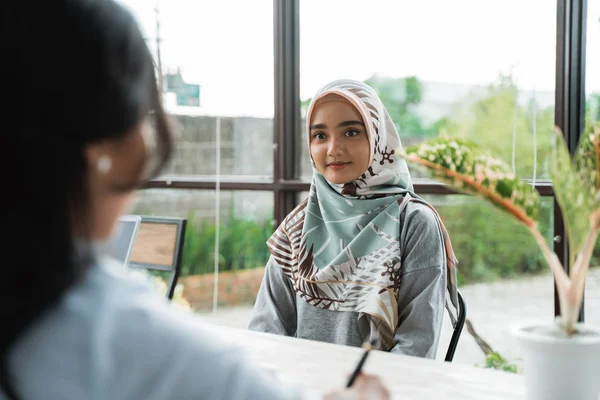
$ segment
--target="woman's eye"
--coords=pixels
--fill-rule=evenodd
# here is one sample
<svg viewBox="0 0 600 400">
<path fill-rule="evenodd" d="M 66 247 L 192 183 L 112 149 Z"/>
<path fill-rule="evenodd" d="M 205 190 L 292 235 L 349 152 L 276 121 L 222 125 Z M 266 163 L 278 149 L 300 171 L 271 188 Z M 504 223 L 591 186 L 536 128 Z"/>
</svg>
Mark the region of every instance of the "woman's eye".
<svg viewBox="0 0 600 400">
<path fill-rule="evenodd" d="M 346 135 L 350 137 L 352 137 L 357 135 L 361 132 L 359 132 L 355 130 L 350 130 L 346 132 Z"/>
<path fill-rule="evenodd" d="M 323 133 L 318 133 L 314 134 L 314 136 L 316 139 L 322 140 L 325 139 L 325 134 Z"/>
</svg>

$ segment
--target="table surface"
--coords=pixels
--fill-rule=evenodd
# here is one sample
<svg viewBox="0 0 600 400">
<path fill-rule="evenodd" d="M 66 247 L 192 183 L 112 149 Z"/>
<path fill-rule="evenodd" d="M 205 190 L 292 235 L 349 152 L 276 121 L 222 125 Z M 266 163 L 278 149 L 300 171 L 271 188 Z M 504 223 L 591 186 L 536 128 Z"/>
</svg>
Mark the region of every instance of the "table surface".
<svg viewBox="0 0 600 400">
<path fill-rule="evenodd" d="M 378 351 L 373 351 L 367 360 L 363 370 L 367 373 L 378 375 L 393 395 L 393 399 L 414 400 L 434 399 L 439 400 L 459 399 L 464 400 L 525 400 L 524 376 L 520 375 L 466 365 L 455 364 L 442 361 L 407 356 Z M 325 392 L 345 386 L 345 383 L 360 359 L 363 350 L 359 348 L 262 333 L 246 330 L 214 325 L 208 325 L 218 337 L 226 342 L 241 347 L 256 364 L 273 373 L 282 381 L 293 386 L 301 387 L 312 394 Z"/>
</svg>

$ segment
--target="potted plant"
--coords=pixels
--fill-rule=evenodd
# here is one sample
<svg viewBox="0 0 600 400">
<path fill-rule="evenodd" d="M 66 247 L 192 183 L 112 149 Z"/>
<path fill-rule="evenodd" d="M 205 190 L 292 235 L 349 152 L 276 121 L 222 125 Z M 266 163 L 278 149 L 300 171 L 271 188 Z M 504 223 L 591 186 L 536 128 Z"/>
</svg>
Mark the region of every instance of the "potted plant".
<svg viewBox="0 0 600 400">
<path fill-rule="evenodd" d="M 535 188 L 517 176 L 505 162 L 473 143 L 458 138 L 438 137 L 405 149 L 398 148 L 395 153 L 407 161 L 424 167 L 434 179 L 444 182 L 456 191 L 481 197 L 504 211 L 526 227 L 533 236 L 554 276 L 560 303 L 560 316 L 545 324 L 523 324 L 512 328 L 512 333 L 523 350 L 524 372 L 528 398 L 534 400 L 598 400 L 600 392 L 600 329 L 578 322 L 585 285 L 585 279 L 600 228 L 600 124 L 596 123 L 587 127 L 582 135 L 572 160 L 561 132 L 557 127 L 552 140 L 552 158 L 551 174 L 554 193 L 564 217 L 570 250 L 570 272 L 566 272 L 560 260 L 552 250 L 538 228 L 540 198 Z"/>
</svg>

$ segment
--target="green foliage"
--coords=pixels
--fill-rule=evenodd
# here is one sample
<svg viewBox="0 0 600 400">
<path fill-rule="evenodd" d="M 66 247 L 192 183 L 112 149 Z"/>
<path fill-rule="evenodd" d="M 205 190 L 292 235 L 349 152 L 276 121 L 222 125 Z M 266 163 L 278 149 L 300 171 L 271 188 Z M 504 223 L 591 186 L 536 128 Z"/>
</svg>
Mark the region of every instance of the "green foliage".
<svg viewBox="0 0 600 400">
<path fill-rule="evenodd" d="M 492 352 L 486 356 L 485 364 L 485 368 L 489 368 L 503 371 L 513 373 L 517 373 L 518 369 L 517 365 L 509 362 L 505 359 L 497 352 Z"/>
<path fill-rule="evenodd" d="M 221 225 L 219 233 L 220 238 L 219 245 L 219 271 L 228 271 L 260 267 L 265 265 L 269 257 L 266 242 L 274 230 L 268 221 L 261 222 L 233 217 Z M 204 221 L 198 225 L 193 223 L 196 219 L 192 212 L 188 217 L 182 264 L 182 275 L 206 274 L 214 272 L 214 262 L 216 227 L 213 222 Z"/>
<path fill-rule="evenodd" d="M 573 255 L 580 252 L 590 227 L 590 217 L 593 207 L 593 203 L 597 189 L 597 164 L 594 135 L 582 134 L 577 150 L 575 159 L 572 161 L 561 131 L 556 131 L 553 142 L 553 157 L 555 161 L 552 165 L 552 177 L 555 196 L 563 214 L 570 245 L 574 248 Z"/>
<path fill-rule="evenodd" d="M 586 104 L 586 120 L 592 122 L 600 122 L 600 93 L 592 93 L 588 98 Z"/>
<path fill-rule="evenodd" d="M 438 137 L 407 148 L 403 154 L 399 149 L 398 154 L 407 160 L 428 167 L 433 177 L 464 193 L 481 196 L 503 210 L 511 213 L 527 224 L 537 221 L 539 210 L 539 196 L 536 190 L 516 176 L 509 166 L 501 160 L 482 149 L 474 143 L 456 138 L 450 138 Z"/>
<path fill-rule="evenodd" d="M 593 129 L 593 125 L 598 126 L 600 123 L 600 93 L 594 93 L 589 96 L 586 105 L 586 120 L 589 121 L 591 126 L 586 132 L 587 136 Z M 600 265 L 600 242 L 596 244 L 595 252 L 594 251 L 591 263 L 592 266 L 596 266 Z M 596 198 L 596 202 L 600 199 Z"/>
<path fill-rule="evenodd" d="M 414 110 L 422 100 L 422 85 L 417 77 L 394 79 L 372 77 L 364 81 L 375 89 L 403 136 L 414 135 L 422 137 L 433 136 L 443 132 L 467 143 L 474 143 L 507 161 L 511 161 L 513 127 L 516 131 L 516 174 L 532 176 L 534 147 L 533 127 L 534 103 L 515 107 L 517 87 L 511 76 L 502 76 L 488 87 L 484 96 L 471 94 L 455 104 L 450 114 L 428 127 Z M 547 268 L 536 244 L 527 230 L 489 204 L 464 196 L 436 196 L 431 198 L 447 226 L 459 261 L 458 270 L 459 284 L 544 272 Z M 264 265 L 268 257 L 265 243 L 272 230 L 272 225 L 234 218 L 221 226 L 220 270 L 258 267 Z M 215 228 L 213 223 L 205 222 L 198 226 L 188 225 L 183 264 L 183 274 L 212 273 L 214 268 L 214 248 Z M 551 142 L 554 119 L 554 108 L 541 109 L 535 109 L 537 134 L 537 178 L 550 178 L 551 160 Z M 553 215 L 552 198 L 544 198 L 541 202 L 538 219 L 543 236 L 551 240 Z M 600 93 L 589 95 L 587 106 L 588 121 L 600 121 Z M 600 264 L 600 243 L 592 261 L 596 265 Z M 304 115 L 311 99 L 302 101 Z"/>
<path fill-rule="evenodd" d="M 506 218 L 504 212 L 486 202 L 470 196 L 459 196 L 453 195 L 441 196 L 423 196 L 435 205 L 449 232 L 455 252 L 459 261 L 457 266 L 459 286 L 467 283 L 491 281 L 526 275 L 531 275 L 547 271 L 543 257 L 535 241 L 525 227 L 512 218 Z M 542 198 L 539 216 L 540 228 L 544 237 L 551 239 L 553 234 L 553 210 L 551 198 Z"/>
<path fill-rule="evenodd" d="M 595 209 L 599 208 L 599 201 L 597 194 L 600 187 L 600 176 L 599 172 L 600 164 L 599 160 L 600 154 L 600 122 L 590 123 L 583 133 L 578 144 L 573 161 L 576 174 L 578 179 L 584 187 L 587 193 L 587 197 L 592 201 L 591 207 Z"/>
<path fill-rule="evenodd" d="M 445 182 L 457 191 L 480 196 L 512 215 L 529 227 L 537 226 L 540 202 L 538 193 L 527 183 L 516 173 L 493 150 L 506 153 L 508 149 L 505 143 L 511 143 L 511 152 L 520 146 L 512 147 L 512 140 L 498 140 L 498 136 L 507 136 L 506 121 L 512 120 L 516 141 L 520 141 L 519 126 L 527 124 L 519 116 L 523 111 L 515 104 L 516 88 L 509 77 L 503 77 L 499 83 L 488 88 L 489 96 L 468 102 L 465 107 L 470 118 L 461 120 L 459 112 L 448 119 L 443 131 L 455 133 L 454 137 L 444 136 L 428 140 L 397 153 L 408 161 L 425 167 L 433 178 Z M 547 137 L 549 146 L 542 145 L 542 154 L 549 150 L 549 168 L 557 201 L 564 215 L 569 241 L 573 247 L 572 256 L 579 253 L 590 229 L 590 215 L 600 207 L 599 192 L 600 124 L 588 126 L 582 136 L 572 161 L 561 132 L 557 132 L 552 136 Z M 493 220 L 493 230 L 486 229 L 491 223 L 481 226 L 472 248 L 466 254 L 471 257 L 469 269 L 473 276 L 488 275 L 479 258 L 471 256 L 483 236 L 495 241 L 504 229 L 499 229 L 498 222 Z M 545 110 L 539 114 L 543 120 L 534 122 L 543 128 L 536 139 L 536 143 L 544 142 L 551 127 L 550 110 Z M 504 122 L 505 127 L 496 135 L 488 134 Z M 532 157 L 515 155 L 516 160 L 530 160 L 533 168 Z M 545 229 L 541 229 L 543 237 L 551 237 Z M 478 219 L 471 216 L 466 218 L 470 223 Z M 468 211 L 461 211 L 461 215 L 473 211 L 471 206 Z M 465 255 L 455 245 L 457 254 Z M 495 252 L 492 245 L 488 244 L 488 250 Z M 466 228 L 471 235 L 475 230 Z M 536 106 L 530 102 L 528 108 Z"/>
<path fill-rule="evenodd" d="M 518 89 L 511 76 L 501 76 L 497 81 L 487 87 L 484 94 L 473 92 L 452 106 L 451 114 L 435 123 L 436 133 L 454 137 L 458 147 L 474 148 L 477 152 L 495 155 L 497 159 L 511 160 L 513 153 L 512 139 L 515 133 L 515 169 L 521 176 L 532 176 L 534 164 L 534 146 L 533 125 L 536 125 L 537 158 L 536 162 L 537 178 L 549 178 L 549 164 L 551 148 L 550 140 L 554 123 L 553 108 L 540 109 L 531 101 L 525 105 L 514 104 Z M 544 259 L 535 241 L 525 227 L 512 218 L 506 218 L 503 212 L 487 203 L 467 196 L 435 196 L 430 200 L 434 202 L 448 229 L 459 261 L 458 268 L 459 284 L 532 274 L 548 271 Z M 492 164 L 490 168 L 505 176 L 498 184 L 486 181 L 504 198 L 510 198 L 515 190 L 519 195 L 520 208 L 533 220 L 539 221 L 539 228 L 543 236 L 550 242 L 553 235 L 553 207 L 551 198 L 538 199 L 538 194 L 526 182 L 511 178 L 512 168 L 503 162 L 501 166 Z M 457 169 L 464 170 L 474 161 L 474 154 L 462 154 L 462 160 L 456 157 L 456 149 L 447 149 L 453 159 L 460 161 Z M 436 160 L 447 168 L 452 166 L 446 160 Z M 405 151 L 412 152 L 416 149 L 409 146 Z M 437 139 L 430 139 L 429 143 L 435 144 Z M 447 139 L 441 138 L 441 142 L 447 143 Z M 413 175 L 418 169 L 411 168 Z M 463 186 L 461 191 L 468 192 Z"/>
<path fill-rule="evenodd" d="M 415 109 L 420 103 L 422 99 L 423 86 L 421 82 L 417 77 L 413 76 L 402 78 L 391 78 L 376 76 L 375 75 L 363 81 L 375 91 L 386 108 L 399 133 L 404 134 L 422 136 L 434 136 L 438 131 L 439 121 L 430 126 L 426 126 Z M 303 117 L 306 116 L 312 97 L 301 101 L 301 109 Z"/>
<path fill-rule="evenodd" d="M 399 133 L 423 136 L 430 134 L 432 131 L 425 126 L 420 115 L 415 110 L 422 100 L 423 85 L 418 78 L 413 76 L 402 78 L 390 78 L 373 76 L 364 81 L 368 85 L 373 88 L 386 108 L 391 118 L 394 122 Z"/>
<path fill-rule="evenodd" d="M 499 158 L 512 164 L 513 150 L 515 156 L 515 173 L 522 177 L 529 177 L 533 176 L 534 158 L 534 122 L 536 133 L 536 158 L 537 178 L 549 178 L 549 172 L 547 163 L 551 152 L 550 141 L 554 124 L 554 115 L 553 108 L 540 109 L 531 101 L 525 106 L 514 103 L 518 93 L 518 89 L 514 80 L 510 75 L 501 75 L 498 80 L 487 87 L 484 95 L 474 92 L 469 94 L 461 101 L 454 105 L 445 125 L 441 124 L 439 131 L 444 132 L 449 136 L 475 141 L 481 147 L 487 149 Z M 515 144 L 513 149 L 513 134 L 515 139 Z"/>
</svg>

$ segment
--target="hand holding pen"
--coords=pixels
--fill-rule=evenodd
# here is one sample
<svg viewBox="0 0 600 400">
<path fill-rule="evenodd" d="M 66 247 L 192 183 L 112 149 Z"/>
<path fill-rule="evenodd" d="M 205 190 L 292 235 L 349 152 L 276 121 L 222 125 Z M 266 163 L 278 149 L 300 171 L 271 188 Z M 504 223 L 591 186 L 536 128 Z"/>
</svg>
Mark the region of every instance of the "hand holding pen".
<svg viewBox="0 0 600 400">
<path fill-rule="evenodd" d="M 342 391 L 336 391 L 324 397 L 323 400 L 388 400 L 392 397 L 378 376 L 365 374 L 362 371 L 370 351 L 376 348 L 376 342 L 372 341 L 362 344 L 365 351 L 362 355 L 357 366 L 355 368 L 346 385 L 346 389 Z"/>
<path fill-rule="evenodd" d="M 376 344 L 376 340 L 372 340 L 369 342 L 365 342 L 362 347 L 365 351 L 347 383 L 346 387 L 348 388 L 352 386 L 357 378 L 361 372 L 367 358 L 371 350 L 375 348 Z"/>
</svg>

